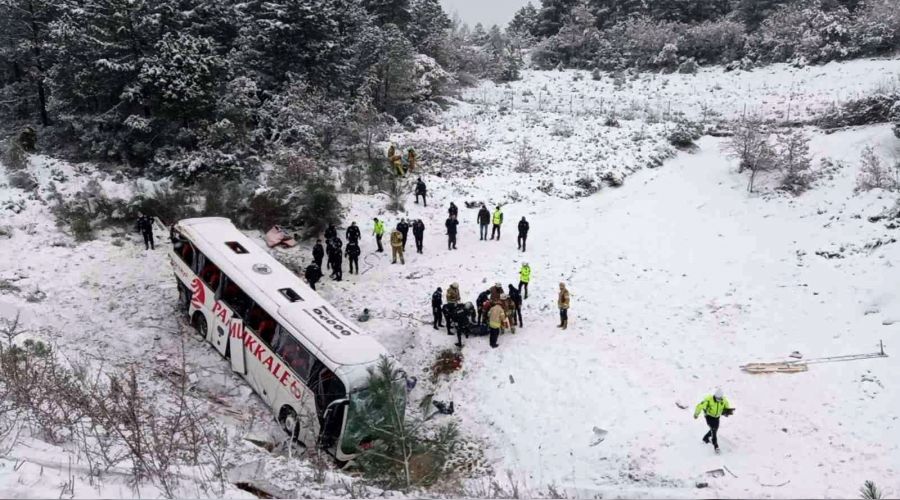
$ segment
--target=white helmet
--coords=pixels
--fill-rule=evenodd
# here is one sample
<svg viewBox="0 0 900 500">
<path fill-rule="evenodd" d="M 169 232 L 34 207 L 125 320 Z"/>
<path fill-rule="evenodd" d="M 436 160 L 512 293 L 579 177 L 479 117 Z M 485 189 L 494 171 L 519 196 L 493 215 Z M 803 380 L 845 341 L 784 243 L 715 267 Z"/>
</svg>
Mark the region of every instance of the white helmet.
<svg viewBox="0 0 900 500">
<path fill-rule="evenodd" d="M 714 393 L 714 398 L 718 399 L 722 399 L 724 397 L 724 393 L 722 389 L 721 388 L 717 388 Z"/>
</svg>

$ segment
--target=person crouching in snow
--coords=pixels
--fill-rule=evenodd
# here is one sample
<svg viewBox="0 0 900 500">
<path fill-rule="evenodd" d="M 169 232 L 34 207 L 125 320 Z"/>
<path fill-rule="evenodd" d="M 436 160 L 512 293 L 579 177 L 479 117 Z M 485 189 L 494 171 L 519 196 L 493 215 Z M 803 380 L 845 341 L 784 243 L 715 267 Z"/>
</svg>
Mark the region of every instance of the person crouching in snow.
<svg viewBox="0 0 900 500">
<path fill-rule="evenodd" d="M 722 389 L 718 388 L 713 394 L 706 397 L 695 407 L 694 418 L 696 420 L 702 411 L 704 414 L 709 430 L 702 438 L 703 442 L 708 444 L 711 440 L 715 450 L 718 454 L 719 450 L 717 437 L 717 433 L 719 426 L 719 420 L 722 415 L 729 416 L 733 413 L 733 409 L 728 401 L 725 397 Z"/>
</svg>

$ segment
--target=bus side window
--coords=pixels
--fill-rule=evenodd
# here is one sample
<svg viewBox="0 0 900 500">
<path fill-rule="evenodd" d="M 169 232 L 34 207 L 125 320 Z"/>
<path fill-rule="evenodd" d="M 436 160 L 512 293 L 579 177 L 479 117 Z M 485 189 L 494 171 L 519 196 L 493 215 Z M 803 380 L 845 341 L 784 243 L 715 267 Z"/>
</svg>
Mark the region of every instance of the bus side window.
<svg viewBox="0 0 900 500">
<path fill-rule="evenodd" d="M 204 256 L 202 260 L 204 264 L 199 274 L 200 278 L 209 286 L 211 290 L 216 291 L 221 280 L 221 272 L 218 267 Z"/>
<path fill-rule="evenodd" d="M 273 341 L 275 334 L 278 325 L 265 310 L 255 304 L 250 307 L 244 324 L 248 327 L 264 342 L 270 346 L 273 346 Z"/>
<path fill-rule="evenodd" d="M 282 332 L 279 344 L 277 347 L 277 353 L 286 364 L 291 367 L 304 383 L 308 380 L 313 358 L 311 354 L 294 338 L 287 332 Z"/>
<path fill-rule="evenodd" d="M 243 317 L 247 311 L 248 306 L 250 302 L 249 298 L 238 285 L 225 275 L 225 284 L 222 293 L 221 298 L 238 317 Z"/>
</svg>

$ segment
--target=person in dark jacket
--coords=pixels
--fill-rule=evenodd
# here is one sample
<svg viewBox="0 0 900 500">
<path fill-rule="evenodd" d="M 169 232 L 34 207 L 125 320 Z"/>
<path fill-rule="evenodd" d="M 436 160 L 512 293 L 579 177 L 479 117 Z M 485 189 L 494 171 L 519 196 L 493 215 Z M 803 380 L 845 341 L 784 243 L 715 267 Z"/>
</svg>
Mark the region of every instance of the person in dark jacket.
<svg viewBox="0 0 900 500">
<path fill-rule="evenodd" d="M 331 277 L 336 281 L 342 281 L 343 249 L 343 243 L 339 238 L 335 237 L 331 240 L 332 252 L 330 256 L 330 265 L 332 272 Z"/>
<path fill-rule="evenodd" d="M 517 288 L 512 284 L 508 284 L 508 296 L 510 300 L 514 303 L 515 307 L 515 317 L 513 322 L 518 324 L 519 328 L 523 326 L 521 309 L 522 305 L 522 297 Z"/>
<path fill-rule="evenodd" d="M 334 247 L 334 238 L 326 238 L 325 248 L 326 264 L 326 269 L 331 269 L 331 265 L 333 261 L 333 255 L 335 250 Z"/>
<path fill-rule="evenodd" d="M 142 235 L 145 246 L 145 250 L 150 249 L 155 249 L 153 230 L 153 218 L 144 214 L 139 214 L 136 224 L 136 228 Z"/>
<path fill-rule="evenodd" d="M 433 327 L 436 330 L 443 326 L 443 316 L 442 312 L 443 300 L 443 295 L 442 288 L 438 287 L 432 295 L 432 299 Z"/>
<path fill-rule="evenodd" d="M 447 220 L 445 224 L 447 230 L 448 242 L 448 250 L 456 249 L 456 242 L 458 221 L 455 215 L 451 215 Z"/>
<path fill-rule="evenodd" d="M 458 208 L 455 204 L 455 203 L 451 202 L 449 207 L 448 210 L 448 216 L 451 217 L 458 217 Z"/>
<path fill-rule="evenodd" d="M 358 243 L 361 237 L 361 232 L 359 228 L 356 223 L 357 222 L 352 222 L 350 227 L 347 228 L 346 233 L 346 238 L 349 243 Z"/>
<path fill-rule="evenodd" d="M 358 243 L 354 241 L 350 241 L 347 245 L 345 250 L 345 254 L 348 259 L 349 270 L 350 274 L 359 274 L 358 263 L 359 257 L 361 253 L 360 247 Z"/>
<path fill-rule="evenodd" d="M 467 340 L 475 325 L 475 309 L 472 303 L 468 301 L 462 308 L 458 308 L 454 320 L 456 327 L 457 342 L 456 347 L 463 348 L 462 338 L 464 334 Z"/>
<path fill-rule="evenodd" d="M 490 290 L 486 290 L 477 296 L 476 300 L 477 314 L 477 320 L 479 324 L 486 324 L 487 322 L 485 306 L 485 303 L 489 301 L 490 294 Z"/>
<path fill-rule="evenodd" d="M 337 237 L 337 230 L 334 224 L 332 223 L 333 224 L 329 224 L 328 228 L 325 230 L 324 235 L 326 241 Z"/>
<path fill-rule="evenodd" d="M 518 249 L 524 252 L 526 249 L 526 241 L 528 233 L 530 226 L 524 215 L 518 224 Z"/>
<path fill-rule="evenodd" d="M 413 223 L 412 228 L 413 233 L 415 240 L 417 251 L 417 253 L 422 254 L 423 252 L 423 242 L 425 226 L 422 220 L 418 219 Z"/>
<path fill-rule="evenodd" d="M 489 211 L 484 204 L 482 204 L 477 216 L 477 221 L 479 225 L 480 229 L 480 240 L 487 240 L 488 234 L 488 228 L 491 221 L 491 215 Z"/>
<path fill-rule="evenodd" d="M 427 199 L 426 195 L 427 193 L 427 189 L 425 184 L 419 176 L 416 183 L 415 192 L 415 203 L 418 203 L 419 196 L 421 196 L 423 201 L 424 206 L 427 207 Z"/>
<path fill-rule="evenodd" d="M 314 263 L 321 269 L 322 262 L 325 254 L 325 251 L 322 245 L 322 239 L 317 239 L 312 251 Z"/>
<path fill-rule="evenodd" d="M 305 271 L 304 276 L 308 284 L 312 290 L 316 290 L 315 286 L 317 282 L 321 279 L 322 273 L 319 265 L 313 263 L 306 267 Z"/>
<path fill-rule="evenodd" d="M 397 226 L 397 230 L 401 233 L 402 237 L 402 248 L 405 253 L 408 238 L 408 234 L 410 227 L 408 223 L 404 217 Z"/>
</svg>

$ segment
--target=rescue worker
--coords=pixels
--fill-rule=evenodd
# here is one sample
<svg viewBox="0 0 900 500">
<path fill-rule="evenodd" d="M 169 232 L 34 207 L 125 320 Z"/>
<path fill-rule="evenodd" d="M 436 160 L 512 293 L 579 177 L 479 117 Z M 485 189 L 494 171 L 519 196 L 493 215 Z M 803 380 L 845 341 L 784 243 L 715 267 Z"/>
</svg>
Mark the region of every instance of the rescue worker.
<svg viewBox="0 0 900 500">
<path fill-rule="evenodd" d="M 346 229 L 346 238 L 349 243 L 359 243 L 361 236 L 361 232 L 355 221 Z"/>
<path fill-rule="evenodd" d="M 403 236 L 399 230 L 395 229 L 391 234 L 390 242 L 392 249 L 392 264 L 396 263 L 399 256 L 400 264 L 405 265 L 403 250 Z"/>
<path fill-rule="evenodd" d="M 418 219 L 413 223 L 412 228 L 413 233 L 416 245 L 417 253 L 422 254 L 423 252 L 423 242 L 425 226 L 422 220 Z"/>
<path fill-rule="evenodd" d="M 405 174 L 402 163 L 402 156 L 399 154 L 397 154 L 395 146 L 392 143 L 388 151 L 388 159 L 395 172 L 398 176 L 402 176 Z"/>
<path fill-rule="evenodd" d="M 503 290 L 502 285 L 498 282 L 493 285 L 490 289 L 490 299 L 492 303 L 496 303 L 500 301 L 503 294 Z"/>
<path fill-rule="evenodd" d="M 423 180 L 419 177 L 416 184 L 415 191 L 415 203 L 418 204 L 419 198 L 421 195 L 424 206 L 427 207 L 427 189 Z"/>
<path fill-rule="evenodd" d="M 327 241 L 337 237 L 337 230 L 334 224 L 332 222 L 327 228 L 324 233 L 324 237 Z"/>
<path fill-rule="evenodd" d="M 409 148 L 407 154 L 407 170 L 410 174 L 414 171 L 417 165 L 417 156 L 413 148 Z"/>
<path fill-rule="evenodd" d="M 451 202 L 449 207 L 448 210 L 448 216 L 453 217 L 458 217 L 458 208 L 455 204 L 455 203 Z"/>
<path fill-rule="evenodd" d="M 374 220 L 374 224 L 373 235 L 375 235 L 377 246 L 377 252 L 383 252 L 384 250 L 382 244 L 382 237 L 384 233 L 384 223 L 376 217 Z"/>
<path fill-rule="evenodd" d="M 457 304 L 461 301 L 461 297 L 458 283 L 454 283 L 451 284 L 446 293 L 446 300 L 447 304 Z"/>
<path fill-rule="evenodd" d="M 361 251 L 359 244 L 355 241 L 350 241 L 347 245 L 345 251 L 345 255 L 347 256 L 349 269 L 350 274 L 359 274 L 358 261 Z"/>
<path fill-rule="evenodd" d="M 501 330 L 507 323 L 506 315 L 502 305 L 500 303 L 496 303 L 490 308 L 488 315 L 488 322 L 490 338 L 490 345 L 493 349 L 498 347 L 497 341 Z"/>
<path fill-rule="evenodd" d="M 444 224 L 447 230 L 448 242 L 448 250 L 456 250 L 457 228 L 459 223 L 455 215 L 451 215 Z"/>
<path fill-rule="evenodd" d="M 333 250 L 331 256 L 331 262 L 330 264 L 332 272 L 331 277 L 336 281 L 342 281 L 343 250 L 343 242 L 338 238 L 336 237 L 332 239 L 332 246 Z"/>
<path fill-rule="evenodd" d="M 517 288 L 512 284 L 508 284 L 508 294 L 515 307 L 515 314 L 511 319 L 514 324 L 518 324 L 518 326 L 523 327 L 522 314 L 522 297 Z"/>
<path fill-rule="evenodd" d="M 527 262 L 521 266 L 520 271 L 520 280 L 518 288 L 520 295 L 524 287 L 524 292 L 523 299 L 528 299 L 528 285 L 530 281 L 531 275 L 531 268 Z"/>
<path fill-rule="evenodd" d="M 477 215 L 477 221 L 480 227 L 480 240 L 487 240 L 488 234 L 488 229 L 491 219 L 491 215 L 489 211 L 483 203 Z"/>
<path fill-rule="evenodd" d="M 462 340 L 463 334 L 468 339 L 470 334 L 475 326 L 475 311 L 472 303 L 468 302 L 461 309 L 457 307 L 457 313 L 454 319 L 456 326 L 457 343 L 455 345 L 460 348 L 463 348 Z"/>
<path fill-rule="evenodd" d="M 408 223 L 404 217 L 397 226 L 397 230 L 401 233 L 402 237 L 402 246 L 405 253 L 408 238 L 408 234 L 410 227 Z"/>
<path fill-rule="evenodd" d="M 518 224 L 518 249 L 524 252 L 526 249 L 526 242 L 528 233 L 530 226 L 524 215 Z"/>
<path fill-rule="evenodd" d="M 693 419 L 697 419 L 701 412 L 704 414 L 709 430 L 702 438 L 703 442 L 709 444 L 711 439 L 715 452 L 719 452 L 717 433 L 719 426 L 719 420 L 722 415 L 729 416 L 733 413 L 733 409 L 728 401 L 724 396 L 722 388 L 717 388 L 713 394 L 707 396 L 696 406 Z"/>
<path fill-rule="evenodd" d="M 479 325 L 480 324 L 486 323 L 486 313 L 489 307 L 485 308 L 486 304 L 489 304 L 490 290 L 486 290 L 477 296 L 476 302 L 478 321 Z"/>
<path fill-rule="evenodd" d="M 441 287 L 438 287 L 432 295 L 432 303 L 431 301 L 433 316 L 433 328 L 436 330 L 443 326 L 442 318 L 443 318 L 442 310 L 443 302 L 443 292 Z"/>
<path fill-rule="evenodd" d="M 501 305 L 503 306 L 507 319 L 509 329 L 512 334 L 516 334 L 516 309 L 515 304 L 511 297 L 507 294 L 503 294 L 501 300 Z"/>
<path fill-rule="evenodd" d="M 153 218 L 148 215 L 140 213 L 136 223 L 136 230 L 141 233 L 145 246 L 145 250 L 155 250 L 153 230 Z"/>
<path fill-rule="evenodd" d="M 557 326 L 563 330 L 567 329 L 568 315 L 568 311 L 570 303 L 570 295 L 564 283 L 560 283 L 559 288 L 558 305 L 560 313 L 560 319 L 561 323 Z"/>
<path fill-rule="evenodd" d="M 320 266 L 314 262 L 308 266 L 305 270 L 304 276 L 308 284 L 312 290 L 316 290 L 315 285 L 320 280 L 323 275 L 321 271 Z"/>
<path fill-rule="evenodd" d="M 493 226 L 490 240 L 494 240 L 495 234 L 498 241 L 500 238 L 500 230 L 503 220 L 503 214 L 499 205 L 493 213 L 492 220 Z"/>
<path fill-rule="evenodd" d="M 322 245 L 322 241 L 319 237 L 314 245 L 312 251 L 314 263 L 321 268 L 322 263 L 325 253 L 324 249 Z"/>
</svg>

